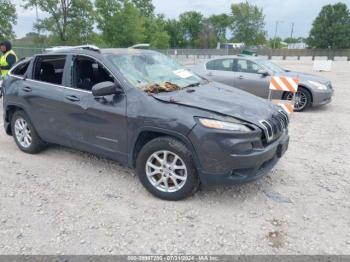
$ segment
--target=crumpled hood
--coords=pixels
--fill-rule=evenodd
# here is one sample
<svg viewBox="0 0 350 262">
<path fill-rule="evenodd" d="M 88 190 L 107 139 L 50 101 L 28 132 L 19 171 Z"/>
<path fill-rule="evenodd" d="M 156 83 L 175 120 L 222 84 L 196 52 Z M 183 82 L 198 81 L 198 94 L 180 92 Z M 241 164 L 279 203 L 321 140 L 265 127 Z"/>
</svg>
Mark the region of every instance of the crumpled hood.
<svg viewBox="0 0 350 262">
<path fill-rule="evenodd" d="M 300 83 L 305 82 L 309 81 L 308 80 L 312 81 L 316 81 L 322 83 L 322 84 L 326 84 L 329 83 L 329 80 L 321 76 L 304 73 L 295 71 L 291 71 L 283 73 L 283 75 L 292 77 L 297 78 L 298 78 Z"/>
<path fill-rule="evenodd" d="M 165 93 L 153 94 L 153 97 L 159 100 L 197 108 L 229 116 L 261 126 L 260 120 L 268 119 L 277 112 L 277 107 L 268 101 L 250 94 L 244 91 L 215 82 L 192 88 L 188 88 L 177 91 Z"/>
</svg>

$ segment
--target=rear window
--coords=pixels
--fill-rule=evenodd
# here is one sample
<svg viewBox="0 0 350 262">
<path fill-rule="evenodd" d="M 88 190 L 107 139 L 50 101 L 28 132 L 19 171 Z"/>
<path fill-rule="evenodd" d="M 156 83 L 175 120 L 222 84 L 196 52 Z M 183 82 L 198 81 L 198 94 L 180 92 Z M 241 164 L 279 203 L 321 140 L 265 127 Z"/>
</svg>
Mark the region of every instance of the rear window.
<svg viewBox="0 0 350 262">
<path fill-rule="evenodd" d="M 11 72 L 13 75 L 21 77 L 24 77 L 27 72 L 30 62 L 30 60 L 25 62 L 20 62 L 19 64 L 15 66 Z"/>
<path fill-rule="evenodd" d="M 216 59 L 218 60 L 213 60 L 208 62 L 206 65 L 207 70 L 211 70 L 226 71 L 232 71 L 233 65 L 233 59 Z"/>
<path fill-rule="evenodd" d="M 38 57 L 35 62 L 34 66 L 33 79 L 36 80 L 49 83 L 61 85 L 62 83 L 64 68 L 66 60 L 66 56 L 62 56 L 57 55 L 59 56 L 52 56 Z"/>
</svg>

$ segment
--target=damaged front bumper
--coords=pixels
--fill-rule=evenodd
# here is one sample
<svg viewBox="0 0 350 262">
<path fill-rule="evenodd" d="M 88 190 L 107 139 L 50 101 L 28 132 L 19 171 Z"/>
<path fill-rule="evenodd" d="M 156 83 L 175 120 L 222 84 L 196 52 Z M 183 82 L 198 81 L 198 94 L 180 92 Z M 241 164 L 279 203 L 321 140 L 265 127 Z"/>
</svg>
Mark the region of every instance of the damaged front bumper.
<svg viewBox="0 0 350 262">
<path fill-rule="evenodd" d="M 288 130 L 285 130 L 279 138 L 267 145 L 263 145 L 261 138 L 261 132 L 255 132 L 244 134 L 234 134 L 231 132 L 206 129 L 197 125 L 192 131 L 189 136 L 195 148 L 197 155 L 198 163 L 197 168 L 202 184 L 207 185 L 228 185 L 246 183 L 257 179 L 265 175 L 272 169 L 288 148 L 289 140 Z"/>
</svg>

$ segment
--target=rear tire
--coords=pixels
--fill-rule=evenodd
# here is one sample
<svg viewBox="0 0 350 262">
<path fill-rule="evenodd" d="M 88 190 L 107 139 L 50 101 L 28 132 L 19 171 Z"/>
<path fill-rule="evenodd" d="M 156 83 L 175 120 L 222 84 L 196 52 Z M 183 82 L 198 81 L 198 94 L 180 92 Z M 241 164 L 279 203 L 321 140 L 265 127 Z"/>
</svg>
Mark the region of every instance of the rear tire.
<svg viewBox="0 0 350 262">
<path fill-rule="evenodd" d="M 191 153 L 183 143 L 171 137 L 159 137 L 148 142 L 141 150 L 138 155 L 136 162 L 136 172 L 143 186 L 153 195 L 161 199 L 175 201 L 183 199 L 196 192 L 199 186 L 199 181 Z"/>
<path fill-rule="evenodd" d="M 13 115 L 11 119 L 11 127 L 13 136 L 16 143 L 20 150 L 26 153 L 33 154 L 37 153 L 44 149 L 45 143 L 41 140 L 36 131 L 34 127 L 30 121 L 28 116 L 22 111 L 16 111 Z"/>
</svg>

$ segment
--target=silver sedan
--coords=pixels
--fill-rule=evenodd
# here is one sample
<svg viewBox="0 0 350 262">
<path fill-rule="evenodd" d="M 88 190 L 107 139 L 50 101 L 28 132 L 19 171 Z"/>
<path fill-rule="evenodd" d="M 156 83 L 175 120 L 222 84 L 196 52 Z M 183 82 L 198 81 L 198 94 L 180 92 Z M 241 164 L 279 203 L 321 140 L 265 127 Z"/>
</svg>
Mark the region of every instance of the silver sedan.
<svg viewBox="0 0 350 262">
<path fill-rule="evenodd" d="M 284 69 L 278 65 L 268 60 L 257 57 L 249 56 L 227 56 L 208 60 L 203 63 L 195 65 L 191 70 L 207 79 L 229 85 L 243 90 L 263 98 L 268 98 L 269 92 L 269 87 L 271 76 L 284 76 L 298 78 L 299 80 L 298 91 L 295 97 L 295 111 L 302 111 L 311 106 L 319 106 L 331 102 L 334 91 L 331 82 L 323 77 Z M 290 100 L 294 96 L 289 92 L 272 92 L 272 99 Z"/>
</svg>

